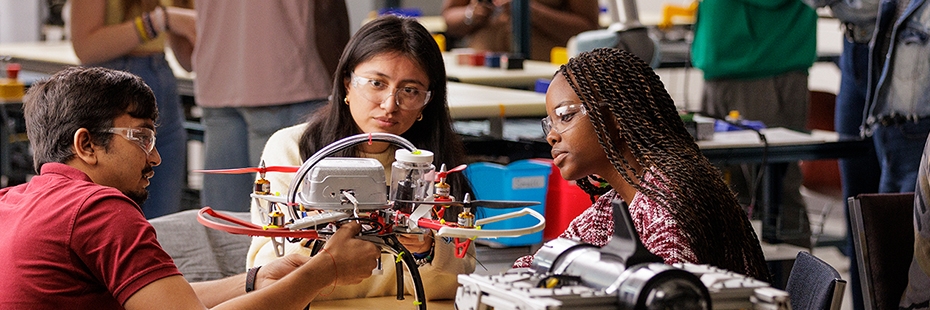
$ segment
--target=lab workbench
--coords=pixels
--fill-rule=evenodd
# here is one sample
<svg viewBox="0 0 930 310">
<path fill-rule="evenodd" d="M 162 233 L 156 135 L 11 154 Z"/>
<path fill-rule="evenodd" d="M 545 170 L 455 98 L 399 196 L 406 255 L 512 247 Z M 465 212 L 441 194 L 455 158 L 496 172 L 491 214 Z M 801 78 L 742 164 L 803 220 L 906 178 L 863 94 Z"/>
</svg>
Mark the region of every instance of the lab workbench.
<svg viewBox="0 0 930 310">
<path fill-rule="evenodd" d="M 545 116 L 545 95 L 530 91 L 453 82 L 449 82 L 447 99 L 451 116 L 456 119 L 489 119 L 492 124 L 491 136 L 500 137 L 503 117 Z M 0 44 L 0 56 L 10 56 L 12 62 L 19 62 L 24 70 L 50 74 L 70 66 L 78 65 L 79 61 L 74 52 L 69 41 L 53 43 L 38 42 L 22 43 Z M 550 77 L 556 70 L 549 63 L 529 62 L 527 70 L 505 70 L 486 68 L 466 68 L 456 65 L 451 65 L 447 62 L 448 71 L 458 76 L 449 75 L 450 79 L 468 82 L 487 82 L 491 84 L 498 83 L 490 81 L 518 81 L 517 84 L 531 81 L 535 83 L 536 78 L 544 76 Z M 169 51 L 166 56 L 178 80 L 178 91 L 183 96 L 194 97 L 193 83 L 196 75 L 181 68 Z M 510 82 L 502 85 L 517 85 Z"/>
<path fill-rule="evenodd" d="M 61 41 L 59 42 L 32 42 L 0 44 L 0 56 L 9 56 L 12 62 L 16 62 L 21 64 L 24 71 L 30 71 L 47 74 L 51 74 L 67 67 L 81 64 L 74 52 L 70 41 Z M 193 81 L 195 74 L 187 71 L 182 68 L 175 59 L 172 53 L 169 52 L 165 54 L 174 73 L 178 79 L 178 90 L 181 95 L 193 96 Z"/>
</svg>

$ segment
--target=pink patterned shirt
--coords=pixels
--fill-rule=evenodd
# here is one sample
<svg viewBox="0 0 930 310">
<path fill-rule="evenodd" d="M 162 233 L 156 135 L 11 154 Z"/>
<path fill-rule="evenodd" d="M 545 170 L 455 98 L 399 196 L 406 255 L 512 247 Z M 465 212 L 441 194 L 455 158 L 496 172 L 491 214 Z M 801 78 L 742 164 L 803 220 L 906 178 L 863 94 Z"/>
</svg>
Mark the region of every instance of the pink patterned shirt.
<svg viewBox="0 0 930 310">
<path fill-rule="evenodd" d="M 629 209 L 635 228 L 646 248 L 651 252 L 663 258 L 667 264 L 682 262 L 693 263 L 699 263 L 687 240 L 683 234 L 677 222 L 668 211 L 656 202 L 637 192 L 629 205 Z M 558 237 L 577 240 L 602 247 L 608 243 L 613 233 L 613 222 L 611 201 L 620 195 L 612 190 L 598 198 L 594 204 L 573 220 L 563 233 Z M 527 255 L 515 261 L 513 268 L 530 267 L 534 255 Z M 646 174 L 643 182 L 650 182 L 662 188 L 651 174 Z"/>
</svg>

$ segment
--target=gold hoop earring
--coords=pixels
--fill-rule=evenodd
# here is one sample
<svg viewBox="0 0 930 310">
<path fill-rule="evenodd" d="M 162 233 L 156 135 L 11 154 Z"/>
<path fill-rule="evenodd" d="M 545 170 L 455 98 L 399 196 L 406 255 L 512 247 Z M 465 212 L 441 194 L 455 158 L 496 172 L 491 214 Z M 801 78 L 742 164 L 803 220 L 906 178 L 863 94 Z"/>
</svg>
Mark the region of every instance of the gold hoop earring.
<svg viewBox="0 0 930 310">
<path fill-rule="evenodd" d="M 344 103 L 347 105 L 349 105 L 349 102 L 347 97 L 344 98 Z"/>
<path fill-rule="evenodd" d="M 422 121 L 423 119 L 423 114 L 421 113 L 417 119 L 417 121 Z"/>
</svg>

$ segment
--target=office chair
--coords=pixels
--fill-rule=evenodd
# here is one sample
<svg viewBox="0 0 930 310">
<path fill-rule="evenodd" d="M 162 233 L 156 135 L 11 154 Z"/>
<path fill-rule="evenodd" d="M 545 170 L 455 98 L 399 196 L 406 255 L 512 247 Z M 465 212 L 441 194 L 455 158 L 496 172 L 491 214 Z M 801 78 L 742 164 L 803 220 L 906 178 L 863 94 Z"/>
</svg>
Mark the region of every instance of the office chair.
<svg viewBox="0 0 930 310">
<path fill-rule="evenodd" d="M 896 193 L 892 194 L 863 194 L 849 198 L 849 211 L 853 233 L 854 251 L 857 256 L 864 305 L 866 309 L 896 309 L 907 284 L 909 267 L 913 256 L 914 238 L 913 215 L 914 193 Z"/>
<path fill-rule="evenodd" d="M 818 309 L 831 310 L 840 309 L 846 285 L 846 281 L 842 279 L 836 269 L 820 259 L 807 252 L 802 251 L 798 253 L 787 282 L 786 290 L 790 295 L 792 309 Z"/>
</svg>

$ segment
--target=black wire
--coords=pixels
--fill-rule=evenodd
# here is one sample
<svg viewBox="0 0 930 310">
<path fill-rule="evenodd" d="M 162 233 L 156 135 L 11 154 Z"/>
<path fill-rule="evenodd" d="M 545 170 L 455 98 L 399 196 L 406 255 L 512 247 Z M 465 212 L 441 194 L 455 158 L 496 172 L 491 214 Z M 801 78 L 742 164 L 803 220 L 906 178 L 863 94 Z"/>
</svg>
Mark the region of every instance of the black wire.
<svg viewBox="0 0 930 310">
<path fill-rule="evenodd" d="M 383 225 L 379 222 L 375 220 L 370 218 L 354 217 L 350 217 L 337 221 L 337 225 L 343 223 L 352 221 L 359 222 L 359 224 L 365 225 L 366 224 L 371 226 L 371 228 L 361 230 L 361 235 L 372 235 L 379 234 L 382 229 L 383 229 Z"/>
<path fill-rule="evenodd" d="M 752 218 L 757 199 L 757 190 L 759 187 L 766 169 L 767 163 L 767 156 L 769 148 L 769 144 L 764 134 L 760 130 L 743 124 L 715 117 L 711 118 L 718 120 L 739 128 L 746 130 L 751 130 L 757 134 L 763 146 L 763 150 L 761 158 L 761 162 L 754 180 L 750 180 L 750 201 L 747 212 L 750 219 Z"/>
<path fill-rule="evenodd" d="M 756 192 L 760 185 L 767 163 L 767 156 L 769 145 L 765 136 L 760 130 L 735 122 L 715 117 L 710 117 L 716 120 L 722 121 L 729 124 L 742 129 L 751 130 L 757 134 L 763 145 L 763 152 L 761 158 L 761 163 L 757 173 L 755 179 L 750 181 L 750 198 L 749 209 L 747 212 L 750 219 L 752 218 L 752 214 L 756 204 L 757 196 Z M 685 85 L 684 90 L 684 96 L 685 106 L 687 107 L 690 101 L 689 99 L 688 78 L 689 68 L 691 68 L 691 47 L 693 43 L 693 38 L 688 38 L 687 35 L 684 39 L 688 47 L 683 68 L 684 70 L 684 81 Z"/>
</svg>

